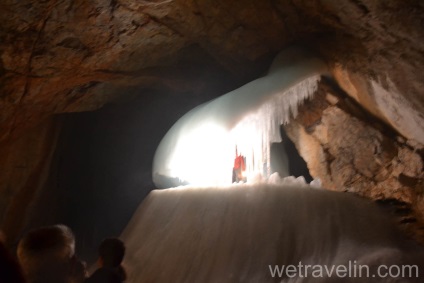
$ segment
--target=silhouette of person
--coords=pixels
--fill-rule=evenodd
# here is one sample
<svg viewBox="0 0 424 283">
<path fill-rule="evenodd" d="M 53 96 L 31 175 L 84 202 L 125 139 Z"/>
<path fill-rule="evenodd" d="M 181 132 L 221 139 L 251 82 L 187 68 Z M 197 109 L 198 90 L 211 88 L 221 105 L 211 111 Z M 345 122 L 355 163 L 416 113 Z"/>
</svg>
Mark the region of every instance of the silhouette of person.
<svg viewBox="0 0 424 283">
<path fill-rule="evenodd" d="M 25 276 L 28 283 L 80 283 L 84 281 L 86 274 L 85 264 L 77 259 L 75 253 L 75 239 L 71 229 L 63 225 L 56 225 L 39 228 L 31 231 L 19 241 L 17 253 L 19 261 L 22 267 Z"/>
<path fill-rule="evenodd" d="M 99 247 L 99 254 L 98 263 L 99 267 L 92 276 L 85 281 L 85 283 L 123 283 L 126 279 L 126 273 L 124 269 L 121 264 L 125 254 L 125 247 L 124 243 L 120 240 L 116 238 L 109 238 L 104 240 L 103 240 Z"/>
</svg>

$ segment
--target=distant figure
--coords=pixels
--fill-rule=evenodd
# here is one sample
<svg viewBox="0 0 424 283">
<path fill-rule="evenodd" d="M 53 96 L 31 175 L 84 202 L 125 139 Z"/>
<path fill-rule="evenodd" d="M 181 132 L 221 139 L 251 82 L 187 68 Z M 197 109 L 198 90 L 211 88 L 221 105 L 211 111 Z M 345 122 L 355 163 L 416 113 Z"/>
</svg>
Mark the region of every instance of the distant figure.
<svg viewBox="0 0 424 283">
<path fill-rule="evenodd" d="M 246 178 L 244 175 L 244 173 L 246 169 L 245 161 L 245 157 L 242 155 L 240 154 L 239 156 L 236 146 L 236 157 L 234 163 L 232 178 L 232 183 L 237 182 L 237 183 L 241 181 L 244 182 L 246 182 Z"/>
<path fill-rule="evenodd" d="M 18 263 L 9 252 L 5 246 L 4 241 L 3 235 L 0 231 L 0 282 L 15 283 L 25 283 L 24 277 L 21 269 Z"/>
<path fill-rule="evenodd" d="M 75 255 L 75 239 L 71 229 L 63 225 L 57 225 L 40 228 L 31 231 L 19 242 L 18 249 L 18 259 L 21 265 L 28 283 L 80 283 L 84 281 L 86 273 L 85 264 L 77 259 Z"/>
<path fill-rule="evenodd" d="M 126 273 L 124 269 L 121 264 L 125 254 L 125 247 L 124 243 L 120 240 L 116 238 L 109 238 L 104 240 L 100 245 L 98 250 L 99 254 L 98 264 L 100 268 L 89 278 L 84 283 L 120 283 L 126 281 Z"/>
</svg>

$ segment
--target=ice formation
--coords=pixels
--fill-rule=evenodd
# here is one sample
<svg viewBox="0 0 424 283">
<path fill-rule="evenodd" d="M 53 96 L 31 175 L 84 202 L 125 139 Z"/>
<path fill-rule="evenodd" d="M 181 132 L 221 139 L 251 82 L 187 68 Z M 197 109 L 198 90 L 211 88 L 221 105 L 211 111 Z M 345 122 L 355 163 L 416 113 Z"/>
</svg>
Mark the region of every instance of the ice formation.
<svg viewBox="0 0 424 283">
<path fill-rule="evenodd" d="M 174 124 L 162 140 L 156 152 L 153 165 L 153 180 L 158 188 L 164 188 L 173 187 L 184 184 L 201 185 L 223 185 L 231 183 L 236 146 L 239 153 L 246 157 L 246 171 L 249 180 L 258 174 L 264 177 L 268 177 L 270 173 L 270 150 L 271 142 L 281 142 L 279 129 L 280 125 L 288 122 L 291 117 L 297 115 L 297 106 L 306 99 L 311 97 L 315 91 L 321 74 L 325 72 L 325 65 L 322 61 L 294 48 L 281 52 L 276 58 L 271 66 L 268 74 L 220 97 L 197 107 L 189 112 Z"/>
<path fill-rule="evenodd" d="M 149 282 L 200 282 L 204 283 L 261 282 L 326 282 L 421 282 L 424 275 L 424 248 L 410 242 L 399 233 L 387 215 L 370 202 L 349 194 L 311 188 L 295 179 L 285 178 L 284 185 L 260 184 L 240 184 L 224 187 L 199 188 L 186 186 L 179 188 L 152 191 L 140 206 L 122 235 L 127 248 L 125 263 L 129 276 L 128 283 Z M 349 268 L 349 263 L 369 266 L 370 276 L 340 278 L 333 273 L 332 277 L 322 277 L 304 276 L 273 278 L 269 270 L 269 265 L 318 265 L 330 267 L 340 265 Z M 372 277 L 379 265 L 416 266 L 420 273 L 418 278 L 414 270 L 410 277 L 406 272 L 404 277 Z"/>
</svg>

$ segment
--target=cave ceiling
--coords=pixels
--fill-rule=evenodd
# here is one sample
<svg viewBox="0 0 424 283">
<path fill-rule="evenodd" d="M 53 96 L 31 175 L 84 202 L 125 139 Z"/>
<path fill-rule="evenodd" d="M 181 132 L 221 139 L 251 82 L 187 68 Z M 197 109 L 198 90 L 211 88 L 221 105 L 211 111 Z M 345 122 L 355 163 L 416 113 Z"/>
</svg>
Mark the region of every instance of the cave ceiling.
<svg viewBox="0 0 424 283">
<path fill-rule="evenodd" d="M 419 113 L 423 113 L 424 103 L 422 72 L 424 64 L 424 7 L 421 1 L 367 1 L 357 0 L 345 1 L 247 0 L 239 1 L 217 0 L 185 0 L 147 1 L 115 0 L 77 1 L 65 0 L 21 1 L 3 0 L 0 5 L 0 141 L 9 140 L 53 114 L 94 110 L 115 99 L 125 96 L 127 87 L 138 87 L 141 93 L 151 90 L 176 93 L 189 91 L 201 94 L 206 86 L 209 73 L 220 72 L 232 80 L 236 86 L 263 74 L 275 54 L 283 48 L 292 44 L 300 44 L 319 54 L 332 66 L 341 66 L 352 72 L 384 83 L 388 78 Z"/>
<path fill-rule="evenodd" d="M 68 182 L 55 182 L 56 170 L 65 170 L 69 180 L 82 176 L 73 189 L 80 204 L 79 192 L 85 193 L 91 190 L 101 196 L 107 191 L 121 195 L 138 193 L 130 206 L 127 198 L 115 202 L 113 212 L 121 210 L 120 205 L 134 209 L 146 192 L 152 189 L 150 182 L 151 166 L 149 158 L 162 134 L 151 129 L 166 126 L 148 115 L 140 115 L 136 123 L 153 125 L 138 136 L 124 137 L 140 147 L 137 161 L 125 167 L 113 160 L 104 163 L 118 170 L 105 173 L 88 162 L 90 148 L 102 146 L 86 144 L 87 151 L 60 152 L 65 138 L 78 145 L 98 133 L 76 122 L 73 139 L 66 135 L 66 123 L 57 123 L 54 114 L 94 111 L 109 103 L 119 101 L 144 103 L 138 111 L 149 113 L 164 106 L 176 108 L 163 112 L 173 119 L 192 106 L 232 90 L 265 74 L 276 53 L 292 45 L 304 47 L 327 62 L 330 78 L 323 78 L 315 97 L 300 108 L 298 117 L 284 128 L 307 164 L 312 177 L 320 179 L 326 189 L 351 192 L 384 203 L 395 203 L 398 210 L 410 213 L 399 218 L 399 222 L 424 244 L 424 2 L 420 0 L 196 0 L 37 0 L 0 0 L 0 165 L 0 222 L 9 239 L 13 242 L 27 226 L 52 223 L 64 218 L 52 219 L 50 205 L 68 206 Z M 57 165 L 61 155 L 68 156 L 80 155 L 81 162 L 76 165 L 80 171 L 71 172 Z M 120 128 L 120 112 L 111 115 L 104 106 L 97 114 L 106 111 L 97 118 L 106 124 L 116 118 Z M 135 156 L 130 146 L 127 153 L 119 152 L 120 160 Z M 161 105 L 149 108 L 149 101 L 157 97 Z M 85 231 L 86 235 L 93 235 L 92 224 L 89 220 Z M 85 167 L 93 167 L 94 177 L 83 172 Z M 101 180 L 97 187 L 91 186 L 90 179 Z M 142 177 L 132 180 L 123 171 Z M 118 139 L 110 141 L 113 153 Z M 80 215 L 78 206 L 70 215 Z M 124 223 L 127 216 L 122 213 L 120 224 Z M 49 207 L 46 214 L 40 207 Z M 137 105 L 128 108 L 135 112 Z M 103 141 L 103 135 L 94 140 Z M 98 210 L 100 216 L 106 210 Z M 65 137 L 60 139 L 62 129 Z M 140 166 L 138 160 L 146 161 Z"/>
</svg>

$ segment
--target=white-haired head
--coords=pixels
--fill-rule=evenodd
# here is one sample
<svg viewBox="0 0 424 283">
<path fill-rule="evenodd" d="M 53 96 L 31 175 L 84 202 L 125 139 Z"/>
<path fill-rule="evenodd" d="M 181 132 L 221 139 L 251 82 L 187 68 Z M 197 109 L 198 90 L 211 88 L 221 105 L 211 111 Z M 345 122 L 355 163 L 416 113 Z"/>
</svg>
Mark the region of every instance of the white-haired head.
<svg viewBox="0 0 424 283">
<path fill-rule="evenodd" d="M 26 276 L 29 282 L 53 282 L 63 278 L 63 282 L 67 282 L 66 279 L 70 273 L 70 266 L 75 256 L 75 238 L 71 229 L 64 225 L 56 225 L 39 228 L 31 231 L 19 242 L 17 253 L 19 261 Z"/>
</svg>

